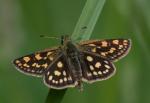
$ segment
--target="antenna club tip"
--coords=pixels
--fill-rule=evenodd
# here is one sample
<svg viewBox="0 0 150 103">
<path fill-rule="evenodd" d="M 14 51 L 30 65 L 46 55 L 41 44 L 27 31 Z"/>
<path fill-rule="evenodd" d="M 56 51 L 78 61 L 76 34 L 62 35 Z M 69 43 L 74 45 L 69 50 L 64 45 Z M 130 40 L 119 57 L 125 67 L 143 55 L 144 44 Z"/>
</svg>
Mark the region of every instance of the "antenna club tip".
<svg viewBox="0 0 150 103">
<path fill-rule="evenodd" d="M 40 37 L 46 37 L 44 35 L 40 35 Z"/>
<path fill-rule="evenodd" d="M 60 39 L 60 38 L 48 36 L 44 35 L 40 35 L 40 37 L 45 38 L 56 39 Z"/>
</svg>

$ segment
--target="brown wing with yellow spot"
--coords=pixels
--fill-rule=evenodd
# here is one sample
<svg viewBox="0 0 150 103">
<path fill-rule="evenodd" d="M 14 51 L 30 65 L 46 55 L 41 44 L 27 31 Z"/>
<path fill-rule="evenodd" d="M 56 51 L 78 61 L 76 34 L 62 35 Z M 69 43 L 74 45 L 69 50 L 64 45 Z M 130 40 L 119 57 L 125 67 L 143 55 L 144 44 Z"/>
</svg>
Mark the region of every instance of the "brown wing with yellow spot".
<svg viewBox="0 0 150 103">
<path fill-rule="evenodd" d="M 47 70 L 49 66 L 54 60 L 58 54 L 59 50 L 58 48 L 54 49 L 56 48 L 47 50 L 44 51 L 38 52 L 24 56 L 20 58 L 14 60 L 13 62 L 14 64 L 17 68 L 18 71 L 19 69 L 19 71 L 24 73 L 27 74 L 34 76 L 40 76 Z"/>
<path fill-rule="evenodd" d="M 108 60 L 99 56 L 99 55 L 89 52 L 83 52 L 83 62 L 81 64 L 82 69 L 83 73 L 83 77 L 82 80 L 86 82 L 91 83 L 93 82 L 105 80 L 113 76 L 114 75 L 116 70 L 113 64 Z"/>
<path fill-rule="evenodd" d="M 56 89 L 62 89 L 70 87 L 75 87 L 75 82 L 73 78 L 72 74 L 69 68 L 67 63 L 67 59 L 63 53 L 62 53 L 56 58 L 55 62 L 52 63 L 49 68 L 45 73 L 44 76 L 44 82 L 48 87 Z"/>
<path fill-rule="evenodd" d="M 81 49 L 83 49 L 83 51 L 86 51 L 95 53 L 99 55 L 100 55 L 100 56 L 112 61 L 115 61 L 122 58 L 122 57 L 126 56 L 129 50 L 130 50 L 131 44 L 131 40 L 127 39 L 108 39 L 104 40 L 92 40 L 84 41 L 80 43 Z"/>
</svg>

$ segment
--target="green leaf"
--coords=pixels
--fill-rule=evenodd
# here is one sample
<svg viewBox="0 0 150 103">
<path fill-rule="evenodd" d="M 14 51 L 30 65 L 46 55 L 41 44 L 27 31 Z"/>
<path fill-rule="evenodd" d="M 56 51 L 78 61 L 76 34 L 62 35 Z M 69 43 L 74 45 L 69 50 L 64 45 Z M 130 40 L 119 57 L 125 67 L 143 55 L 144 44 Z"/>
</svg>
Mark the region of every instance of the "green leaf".
<svg viewBox="0 0 150 103">
<path fill-rule="evenodd" d="M 91 35 L 97 21 L 104 5 L 105 1 L 106 0 L 87 0 L 86 4 L 85 5 L 78 21 L 75 28 L 73 33 L 72 35 L 72 39 L 76 41 L 79 41 L 84 39 L 85 40 L 89 39 Z"/>
<path fill-rule="evenodd" d="M 62 100 L 64 96 L 67 89 L 59 90 L 51 89 L 49 92 L 45 103 L 61 103 Z"/>
</svg>

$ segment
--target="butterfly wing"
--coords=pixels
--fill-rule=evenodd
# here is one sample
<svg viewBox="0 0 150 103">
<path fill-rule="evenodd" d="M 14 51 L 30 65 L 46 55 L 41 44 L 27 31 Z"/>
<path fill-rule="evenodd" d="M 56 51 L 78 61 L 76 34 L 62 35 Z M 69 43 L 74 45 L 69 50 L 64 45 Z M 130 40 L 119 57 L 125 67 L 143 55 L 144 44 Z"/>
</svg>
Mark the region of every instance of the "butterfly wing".
<svg viewBox="0 0 150 103">
<path fill-rule="evenodd" d="M 102 57 L 106 58 L 112 61 L 117 61 L 117 60 L 122 58 L 122 57 L 126 56 L 126 55 L 130 49 L 131 45 L 131 40 L 127 39 L 108 39 L 106 40 L 92 40 L 84 41 L 80 43 L 80 46 L 83 50 L 84 51 L 92 52 L 97 54 L 101 56 Z"/>
<path fill-rule="evenodd" d="M 13 63 L 17 68 L 18 71 L 19 69 L 19 71 L 29 75 L 36 76 L 42 76 L 42 75 L 48 68 L 50 64 L 51 64 L 58 54 L 59 49 L 57 48 L 53 48 L 55 49 L 50 49 L 38 52 L 24 56 L 20 58 L 14 60 Z"/>
<path fill-rule="evenodd" d="M 108 60 L 104 58 L 103 58 L 98 55 L 88 52 L 83 52 L 83 60 L 81 64 L 83 73 L 83 81 L 90 83 L 98 81 L 101 81 L 107 79 L 111 77 L 115 74 L 115 68 L 113 64 Z"/>
<path fill-rule="evenodd" d="M 44 78 L 44 82 L 48 87 L 56 89 L 62 89 L 70 87 L 75 87 L 75 82 L 72 76 L 70 70 L 69 72 L 69 68 L 67 63 L 67 59 L 63 53 L 61 53 L 57 59 L 49 66 L 49 68 L 45 73 Z"/>
</svg>

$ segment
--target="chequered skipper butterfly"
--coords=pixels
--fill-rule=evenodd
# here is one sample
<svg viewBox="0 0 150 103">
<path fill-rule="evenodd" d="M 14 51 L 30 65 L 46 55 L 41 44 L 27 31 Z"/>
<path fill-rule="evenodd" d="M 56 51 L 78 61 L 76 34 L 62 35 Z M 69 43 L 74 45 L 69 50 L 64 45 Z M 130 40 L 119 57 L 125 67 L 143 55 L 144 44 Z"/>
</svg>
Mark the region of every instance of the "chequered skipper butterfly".
<svg viewBox="0 0 150 103">
<path fill-rule="evenodd" d="M 62 45 L 56 48 L 49 49 L 38 52 L 24 56 L 13 61 L 18 70 L 26 74 L 28 74 L 34 76 L 42 77 L 44 78 L 44 82 L 48 87 L 56 89 L 62 89 L 70 87 L 76 87 L 82 90 L 82 82 L 93 83 L 93 82 L 105 80 L 113 76 L 116 70 L 114 64 L 112 63 L 123 57 L 127 54 L 130 49 L 131 45 L 131 40 L 127 39 L 116 39 L 96 40 L 92 40 L 82 41 L 79 43 L 73 43 L 69 37 L 68 36 L 64 36 L 63 40 Z"/>
</svg>

